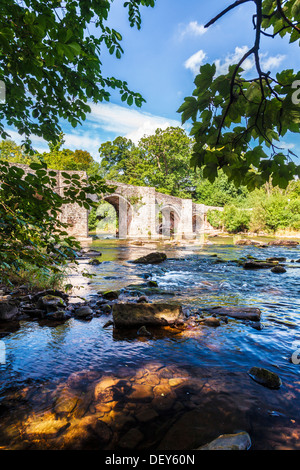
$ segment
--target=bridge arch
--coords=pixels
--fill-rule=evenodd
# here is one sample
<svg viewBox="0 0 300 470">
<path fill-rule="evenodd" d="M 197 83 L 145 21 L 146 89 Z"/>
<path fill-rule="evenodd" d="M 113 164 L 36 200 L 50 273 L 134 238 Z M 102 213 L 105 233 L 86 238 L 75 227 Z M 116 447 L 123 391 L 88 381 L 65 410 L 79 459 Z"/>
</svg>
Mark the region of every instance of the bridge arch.
<svg viewBox="0 0 300 470">
<path fill-rule="evenodd" d="M 175 236 L 178 232 L 180 226 L 181 220 L 181 210 L 173 204 L 168 203 L 163 205 L 158 206 L 156 217 L 156 234 L 162 236 L 171 237 Z"/>
<path fill-rule="evenodd" d="M 103 196 L 101 201 L 111 205 L 114 208 L 116 216 L 115 224 L 116 238 L 122 238 L 120 239 L 127 238 L 130 234 L 130 229 L 133 217 L 133 209 L 129 201 L 123 196 L 117 193 L 113 193 Z"/>
</svg>

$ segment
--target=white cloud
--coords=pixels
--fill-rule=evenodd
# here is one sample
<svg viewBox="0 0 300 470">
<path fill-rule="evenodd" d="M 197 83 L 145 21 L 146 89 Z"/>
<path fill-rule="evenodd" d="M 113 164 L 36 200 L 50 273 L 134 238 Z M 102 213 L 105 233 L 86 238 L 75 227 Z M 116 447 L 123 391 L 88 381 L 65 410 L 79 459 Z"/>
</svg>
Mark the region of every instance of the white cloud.
<svg viewBox="0 0 300 470">
<path fill-rule="evenodd" d="M 229 73 L 228 72 L 228 67 L 233 64 L 237 64 L 241 59 L 247 52 L 250 49 L 246 46 L 241 46 L 243 47 L 236 47 L 234 53 L 229 54 L 228 53 L 223 62 L 222 63 L 221 59 L 215 59 L 216 69 L 216 74 L 217 76 L 225 74 Z M 246 72 L 253 68 L 254 64 L 254 60 L 251 56 L 243 62 L 242 67 L 245 71 Z"/>
<path fill-rule="evenodd" d="M 91 104 L 91 114 L 88 116 L 88 120 L 98 124 L 94 128 L 100 128 L 117 135 L 121 135 L 136 142 L 145 135 L 150 135 L 154 133 L 157 128 L 165 129 L 171 126 L 175 127 L 180 126 L 180 122 L 176 120 L 168 119 L 160 116 L 156 116 L 151 114 L 109 103 L 101 104 Z"/>
<path fill-rule="evenodd" d="M 229 65 L 236 64 L 240 61 L 242 57 L 246 54 L 249 49 L 246 45 L 241 47 L 236 47 L 234 53 L 228 53 L 223 62 L 219 59 L 215 60 L 216 68 L 216 75 L 222 75 L 227 73 Z M 286 56 L 279 54 L 276 56 L 268 56 L 268 52 L 263 54 L 260 54 L 260 58 L 262 70 L 266 72 L 270 70 L 277 69 Z M 246 73 L 254 67 L 255 63 L 253 55 L 250 56 L 243 62 L 242 67 Z"/>
<path fill-rule="evenodd" d="M 285 55 L 279 54 L 276 56 L 274 56 L 266 57 L 267 54 L 263 54 L 265 55 L 261 55 L 261 64 L 264 71 L 268 72 L 268 71 L 273 69 L 277 69 L 282 62 L 286 57 Z"/>
<path fill-rule="evenodd" d="M 280 149 L 286 150 L 295 148 L 295 144 L 291 143 L 283 142 L 283 141 L 276 144 Z"/>
<path fill-rule="evenodd" d="M 200 36 L 206 33 L 207 31 L 203 24 L 198 24 L 198 22 L 196 21 L 191 21 L 189 24 L 184 27 L 181 26 L 182 30 L 181 28 L 180 39 L 187 35 L 197 36 L 195 37 Z"/>
<path fill-rule="evenodd" d="M 190 69 L 195 75 L 198 73 L 199 73 L 199 69 L 203 62 L 206 57 L 206 53 L 202 50 L 200 50 L 194 54 L 185 61 L 184 65 L 186 69 Z"/>
</svg>

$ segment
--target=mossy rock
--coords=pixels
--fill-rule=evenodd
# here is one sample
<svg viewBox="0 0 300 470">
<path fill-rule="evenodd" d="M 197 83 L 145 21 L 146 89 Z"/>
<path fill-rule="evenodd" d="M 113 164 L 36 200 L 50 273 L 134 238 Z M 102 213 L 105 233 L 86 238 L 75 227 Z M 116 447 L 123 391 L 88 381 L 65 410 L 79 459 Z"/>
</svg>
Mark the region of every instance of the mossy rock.
<svg viewBox="0 0 300 470">
<path fill-rule="evenodd" d="M 154 252 L 152 253 L 148 253 L 150 254 L 141 257 L 133 261 L 133 263 L 140 264 L 155 264 L 160 263 L 166 260 L 167 258 L 166 254 L 162 252 Z"/>
<path fill-rule="evenodd" d="M 275 373 L 263 368 L 256 367 L 252 367 L 249 371 L 248 373 L 251 378 L 258 383 L 268 388 L 273 389 L 279 389 L 282 384 L 280 377 L 276 374 Z"/>
</svg>

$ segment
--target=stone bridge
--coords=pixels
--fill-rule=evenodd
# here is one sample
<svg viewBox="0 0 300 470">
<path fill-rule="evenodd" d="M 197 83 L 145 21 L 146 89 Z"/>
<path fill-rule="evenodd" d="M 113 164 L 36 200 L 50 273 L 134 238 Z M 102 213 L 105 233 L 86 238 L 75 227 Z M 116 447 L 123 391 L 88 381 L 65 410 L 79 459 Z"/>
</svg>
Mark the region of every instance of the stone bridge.
<svg viewBox="0 0 300 470">
<path fill-rule="evenodd" d="M 107 186 L 113 186 L 113 193 L 104 194 L 98 198 L 99 204 L 105 201 L 111 204 L 116 212 L 118 223 L 117 236 L 122 239 L 130 238 L 135 239 L 155 239 L 171 237 L 189 239 L 198 238 L 201 234 L 208 233 L 213 230 L 207 221 L 207 213 L 209 209 L 223 210 L 219 207 L 213 207 L 195 203 L 190 199 L 184 199 L 157 192 L 154 187 L 147 187 L 137 186 L 111 181 L 106 181 Z M 77 204 L 65 204 L 60 217 L 61 221 L 69 225 L 69 234 L 79 239 L 85 239 L 89 238 L 88 223 L 89 211 Z M 56 191 L 62 195 L 64 190 L 64 179 L 62 175 L 63 171 L 49 169 L 48 171 L 56 171 Z M 78 174 L 80 178 L 87 178 L 86 172 L 77 171 L 66 171 L 71 174 Z M 31 171 L 27 165 L 19 164 L 11 164 L 22 168 L 26 173 Z"/>
</svg>

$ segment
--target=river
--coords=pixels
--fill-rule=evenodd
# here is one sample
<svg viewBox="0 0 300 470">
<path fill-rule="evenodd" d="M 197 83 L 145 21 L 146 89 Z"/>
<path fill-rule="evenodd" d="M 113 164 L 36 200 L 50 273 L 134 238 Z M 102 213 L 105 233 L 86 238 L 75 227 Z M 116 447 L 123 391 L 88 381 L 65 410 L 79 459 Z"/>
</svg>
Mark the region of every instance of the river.
<svg viewBox="0 0 300 470">
<path fill-rule="evenodd" d="M 101 251 L 100 266 L 91 266 L 86 259 L 79 260 L 79 272 L 70 274 L 70 281 L 74 286 L 72 301 L 78 301 L 78 296 L 89 300 L 97 298 L 97 291 L 121 290 L 130 284 L 139 284 L 148 279 L 156 281 L 162 292 L 152 296 L 150 301 L 179 302 L 189 315 L 205 315 L 214 306 L 241 306 L 256 307 L 261 310 L 261 329 L 250 322 L 229 318 L 217 328 L 197 324 L 180 332 L 166 327 L 149 338 L 138 336 L 132 331 L 115 331 L 113 325 L 105 327 L 110 315 L 100 315 L 89 321 L 70 319 L 65 323 L 51 326 L 31 321 L 23 321 L 17 330 L 2 337 L 6 352 L 5 363 L 0 364 L 0 446 L 7 449 L 158 449 L 194 449 L 225 433 L 248 432 L 252 442 L 251 449 L 300 449 L 300 369 L 297 350 L 300 358 L 300 275 L 300 248 L 235 246 L 230 238 L 212 238 L 211 244 L 161 245 L 147 243 L 142 246 L 120 240 L 98 240 L 93 242 L 92 249 Z M 287 273 L 277 275 L 268 270 L 245 270 L 233 260 L 252 256 L 262 259 L 274 256 L 286 258 Z M 278 374 L 282 382 L 280 389 L 272 390 L 255 382 L 247 373 L 252 366 L 264 367 Z M 159 250 L 164 251 L 169 259 L 158 265 L 136 265 L 130 262 L 142 255 Z M 109 398 L 103 386 L 106 379 L 114 389 L 113 397 Z M 90 279 L 82 276 L 82 269 L 95 275 Z M 102 404 L 94 400 L 96 395 L 102 399 Z"/>
</svg>

